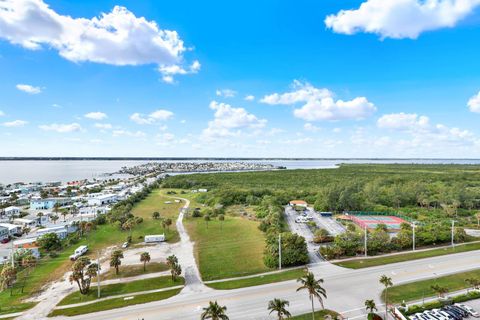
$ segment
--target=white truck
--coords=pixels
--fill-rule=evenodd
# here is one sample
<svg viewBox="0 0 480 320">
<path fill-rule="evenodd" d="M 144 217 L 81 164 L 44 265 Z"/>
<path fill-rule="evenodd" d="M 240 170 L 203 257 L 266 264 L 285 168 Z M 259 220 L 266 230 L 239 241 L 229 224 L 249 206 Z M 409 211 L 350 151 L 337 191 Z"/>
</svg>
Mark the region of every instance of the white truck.
<svg viewBox="0 0 480 320">
<path fill-rule="evenodd" d="M 73 261 L 77 260 L 80 256 L 84 255 L 88 250 L 88 246 L 84 245 L 79 247 L 78 247 L 70 257 L 70 260 Z"/>
<path fill-rule="evenodd" d="M 160 242 L 164 242 L 165 240 L 165 235 L 163 234 L 159 235 L 147 235 L 144 237 L 145 243 L 151 243 Z"/>
</svg>

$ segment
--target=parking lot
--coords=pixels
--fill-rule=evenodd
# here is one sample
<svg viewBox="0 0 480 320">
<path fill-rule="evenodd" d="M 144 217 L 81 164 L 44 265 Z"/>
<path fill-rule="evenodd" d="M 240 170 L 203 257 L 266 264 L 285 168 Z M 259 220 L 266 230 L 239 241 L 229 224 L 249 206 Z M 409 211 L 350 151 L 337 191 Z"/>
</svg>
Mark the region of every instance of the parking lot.
<svg viewBox="0 0 480 320">
<path fill-rule="evenodd" d="M 422 317 L 419 317 L 415 315 L 411 315 L 409 319 L 428 320 L 447 320 L 451 319 L 460 320 L 460 319 L 469 320 L 479 319 L 480 314 L 479 309 L 480 311 L 480 299 L 475 299 L 477 300 L 473 300 L 461 303 L 462 304 L 467 306 L 473 308 L 474 312 L 476 312 L 477 317 L 475 317 L 470 314 L 466 316 L 459 315 L 458 313 L 456 314 L 440 314 L 433 312 L 426 312 L 427 316 L 423 315 Z M 456 316 L 456 318 L 453 317 Z"/>
<path fill-rule="evenodd" d="M 314 243 L 313 242 L 313 235 L 311 231 L 308 226 L 304 223 L 296 223 L 295 220 L 299 215 L 297 213 L 292 207 L 288 206 L 285 209 L 285 216 L 291 232 L 292 232 L 304 237 L 307 243 L 308 250 L 310 259 L 310 263 L 318 263 L 324 260 L 321 257 L 318 253 L 319 245 Z"/>
<path fill-rule="evenodd" d="M 326 230 L 333 236 L 343 233 L 346 231 L 343 225 L 334 220 L 333 218 L 329 217 L 324 217 L 318 212 L 317 212 L 312 208 L 308 208 L 308 212 L 313 218 L 318 227 Z"/>
</svg>

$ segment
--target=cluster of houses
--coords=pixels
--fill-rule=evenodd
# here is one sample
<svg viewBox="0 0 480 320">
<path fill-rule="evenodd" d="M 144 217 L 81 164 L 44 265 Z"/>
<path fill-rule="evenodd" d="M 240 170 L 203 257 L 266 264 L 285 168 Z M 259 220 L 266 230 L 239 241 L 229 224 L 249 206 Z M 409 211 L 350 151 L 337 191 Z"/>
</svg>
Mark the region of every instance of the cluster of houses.
<svg viewBox="0 0 480 320">
<path fill-rule="evenodd" d="M 40 254 L 37 240 L 45 234 L 54 233 L 61 239 L 65 239 L 69 234 L 76 231 L 78 222 L 95 220 L 98 215 L 107 213 L 115 203 L 126 199 L 131 195 L 142 190 L 146 186 L 156 181 L 157 177 L 148 178 L 141 183 L 136 179 L 132 178 L 104 181 L 92 181 L 82 180 L 64 184 L 58 183 L 42 184 L 38 183 L 28 184 L 19 184 L 0 187 L 0 264 L 10 261 L 13 252 L 20 250 L 30 250 L 35 257 L 39 258 Z M 54 197 L 44 196 L 54 194 Z"/>
</svg>

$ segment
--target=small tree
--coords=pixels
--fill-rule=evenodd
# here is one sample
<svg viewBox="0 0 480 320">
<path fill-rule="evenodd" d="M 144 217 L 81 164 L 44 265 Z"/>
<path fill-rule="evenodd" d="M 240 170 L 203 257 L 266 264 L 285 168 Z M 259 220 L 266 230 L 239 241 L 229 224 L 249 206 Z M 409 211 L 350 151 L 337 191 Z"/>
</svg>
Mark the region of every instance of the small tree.
<svg viewBox="0 0 480 320">
<path fill-rule="evenodd" d="M 149 253 L 148 252 L 144 252 L 142 253 L 141 253 L 140 257 L 140 261 L 143 262 L 143 269 L 145 273 L 146 270 L 146 263 L 150 262 L 151 258 Z"/>
<path fill-rule="evenodd" d="M 39 212 L 38 211 L 37 216 L 39 218 L 39 222 L 41 226 L 42 224 L 42 217 L 45 215 L 41 212 Z"/>
<path fill-rule="evenodd" d="M 152 218 L 156 220 L 158 220 L 160 217 L 160 213 L 156 211 L 152 213 Z"/>
<path fill-rule="evenodd" d="M 229 318 L 226 314 L 227 307 L 225 306 L 220 306 L 217 302 L 217 301 L 214 302 L 210 301 L 208 307 L 202 309 L 205 311 L 201 314 L 201 320 L 205 320 L 209 319 L 214 320 L 229 320 Z"/>
<path fill-rule="evenodd" d="M 221 228 L 223 231 L 223 225 L 225 218 L 224 214 L 220 214 L 218 217 L 218 219 L 221 223 Z"/>
<path fill-rule="evenodd" d="M 211 220 L 210 215 L 209 216 L 208 214 L 204 216 L 204 219 L 206 223 L 206 227 L 208 230 L 208 222 Z"/>
<path fill-rule="evenodd" d="M 57 234 L 55 233 L 48 233 L 40 237 L 37 241 L 38 245 L 43 249 L 48 252 L 60 249 L 61 247 L 61 242 Z"/>
<path fill-rule="evenodd" d="M 369 299 L 371 300 L 366 300 L 365 303 L 366 310 L 370 313 L 372 313 L 377 310 L 376 305 L 373 299 Z"/>
<path fill-rule="evenodd" d="M 30 253 L 22 257 L 22 259 L 21 263 L 23 267 L 28 269 L 32 268 L 36 265 L 37 261 L 37 259 Z"/>
<path fill-rule="evenodd" d="M 110 260 L 110 267 L 114 267 L 116 271 L 116 275 L 120 274 L 119 273 L 119 267 L 121 264 L 121 259 L 123 259 L 124 258 L 122 250 L 116 250 L 112 252 Z"/>
<path fill-rule="evenodd" d="M 8 288 L 12 288 L 10 292 L 10 297 L 13 293 L 12 291 L 13 289 L 13 285 L 15 282 L 17 278 L 17 272 L 16 268 L 8 264 L 6 264 L 1 271 L 0 276 L 0 287 L 1 291 L 2 291 Z"/>
<path fill-rule="evenodd" d="M 78 284 L 79 290 L 82 295 L 86 295 L 89 291 L 92 278 L 96 277 L 98 273 L 98 267 L 99 267 L 96 263 L 92 263 L 88 257 L 83 256 L 78 258 L 72 266 L 72 273 L 69 278 L 69 279 L 72 284 L 74 282 Z"/>
<path fill-rule="evenodd" d="M 475 290 L 479 290 L 480 286 L 480 280 L 477 278 L 467 278 L 469 279 L 465 279 L 465 283 L 466 281 L 470 286 L 471 288 Z"/>
<path fill-rule="evenodd" d="M 432 285 L 431 288 L 437 295 L 439 298 L 443 298 L 448 292 L 449 291 L 448 288 L 440 286 L 441 285 L 436 284 L 434 285 Z"/>
<path fill-rule="evenodd" d="M 68 213 L 66 210 L 63 210 L 61 213 L 61 214 L 63 217 L 63 222 L 66 222 L 66 217 Z"/>
<path fill-rule="evenodd" d="M 163 223 L 164 223 L 167 229 L 168 231 L 169 229 L 169 228 L 172 224 L 172 219 L 168 218 L 167 218 L 165 219 L 164 219 Z"/>
<path fill-rule="evenodd" d="M 290 312 L 285 308 L 289 305 L 289 301 L 275 298 L 275 299 L 269 301 L 268 306 L 268 310 L 270 310 L 269 314 L 275 312 L 277 315 L 278 320 L 283 320 L 287 318 L 290 318 L 291 316 Z"/>
<path fill-rule="evenodd" d="M 173 281 L 175 281 L 177 276 L 178 276 L 181 274 L 182 270 L 180 265 L 178 262 L 178 258 L 174 255 L 169 255 L 171 256 L 167 257 L 167 265 L 169 266 L 171 274 L 172 280 Z"/>
<path fill-rule="evenodd" d="M 53 215 L 52 214 L 51 219 L 54 223 L 55 224 L 57 223 L 55 222 L 59 219 L 58 215 Z"/>
</svg>

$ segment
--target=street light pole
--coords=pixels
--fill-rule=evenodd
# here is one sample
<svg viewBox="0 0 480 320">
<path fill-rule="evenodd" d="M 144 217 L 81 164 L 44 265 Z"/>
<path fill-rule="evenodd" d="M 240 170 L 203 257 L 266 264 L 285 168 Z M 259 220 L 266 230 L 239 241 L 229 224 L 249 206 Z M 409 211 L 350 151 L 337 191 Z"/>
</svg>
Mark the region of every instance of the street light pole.
<svg viewBox="0 0 480 320">
<path fill-rule="evenodd" d="M 97 295 L 99 299 L 101 295 L 100 282 L 100 253 L 101 252 L 97 251 L 97 288 L 98 292 Z"/>
<path fill-rule="evenodd" d="M 364 231 L 365 229 L 364 242 L 364 252 L 366 258 L 368 254 L 367 253 L 367 237 L 368 235 L 367 231 L 367 227 L 365 224 L 365 228 Z"/>
<path fill-rule="evenodd" d="M 416 222 L 413 222 L 412 226 L 413 232 L 412 242 L 413 246 L 413 251 L 415 251 L 415 236 Z"/>
<path fill-rule="evenodd" d="M 278 243 L 279 249 L 279 270 L 283 269 L 282 268 L 282 258 L 281 253 L 282 255 L 281 248 L 281 233 L 279 233 Z"/>
<path fill-rule="evenodd" d="M 455 222 L 456 221 L 452 220 L 451 233 L 451 245 L 453 249 L 454 247 L 454 226 Z"/>
</svg>

